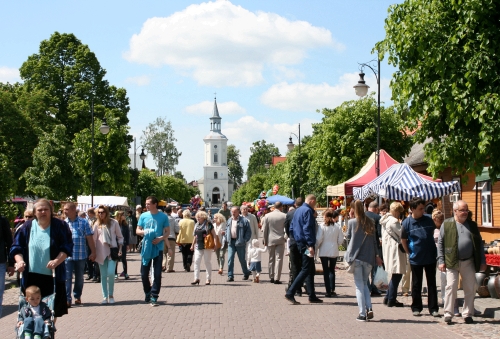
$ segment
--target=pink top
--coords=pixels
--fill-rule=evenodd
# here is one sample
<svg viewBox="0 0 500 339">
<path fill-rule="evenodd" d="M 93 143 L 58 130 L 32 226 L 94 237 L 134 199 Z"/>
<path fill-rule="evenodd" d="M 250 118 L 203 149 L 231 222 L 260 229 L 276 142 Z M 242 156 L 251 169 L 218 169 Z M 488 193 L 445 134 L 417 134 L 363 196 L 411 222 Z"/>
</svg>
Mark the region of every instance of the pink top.
<svg viewBox="0 0 500 339">
<path fill-rule="evenodd" d="M 95 260 L 98 264 L 103 265 L 106 258 L 109 258 L 110 254 L 110 247 L 118 247 L 118 244 L 123 246 L 123 239 L 124 239 L 117 221 L 111 218 L 110 223 L 109 230 L 111 238 L 111 246 L 104 242 L 104 234 L 103 236 L 104 228 L 98 227 L 98 222 L 94 223 L 93 231 L 94 233 L 93 237 L 96 243 L 96 258 Z"/>
</svg>

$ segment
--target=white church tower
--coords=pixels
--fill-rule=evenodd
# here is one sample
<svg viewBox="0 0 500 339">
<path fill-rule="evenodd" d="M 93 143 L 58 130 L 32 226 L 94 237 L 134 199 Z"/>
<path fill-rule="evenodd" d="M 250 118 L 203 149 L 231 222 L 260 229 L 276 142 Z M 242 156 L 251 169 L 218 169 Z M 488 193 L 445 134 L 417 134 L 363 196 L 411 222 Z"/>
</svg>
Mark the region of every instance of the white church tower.
<svg viewBox="0 0 500 339">
<path fill-rule="evenodd" d="M 233 191 L 233 181 L 229 179 L 227 163 L 227 144 L 228 140 L 226 136 L 221 133 L 221 118 L 218 111 L 217 103 L 215 97 L 214 102 L 213 113 L 210 119 L 210 133 L 204 137 L 204 171 L 203 178 L 198 181 L 198 185 L 202 198 L 208 206 L 220 206 L 223 201 L 230 201 Z"/>
</svg>

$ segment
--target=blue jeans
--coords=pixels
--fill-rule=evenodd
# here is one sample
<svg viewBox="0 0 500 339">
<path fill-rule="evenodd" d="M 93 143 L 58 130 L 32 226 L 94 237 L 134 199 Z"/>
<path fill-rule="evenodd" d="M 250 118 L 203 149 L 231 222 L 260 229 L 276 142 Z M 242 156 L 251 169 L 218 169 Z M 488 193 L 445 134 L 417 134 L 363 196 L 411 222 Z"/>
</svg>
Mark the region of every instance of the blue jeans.
<svg viewBox="0 0 500 339">
<path fill-rule="evenodd" d="M 300 271 L 290 287 L 288 289 L 286 293 L 287 297 L 292 298 L 294 297 L 296 290 L 300 290 L 305 280 L 306 283 L 307 291 L 309 294 L 309 301 L 317 298 L 315 294 L 314 283 L 315 266 L 314 262 L 314 258 L 310 257 L 305 253 L 308 248 L 306 245 L 297 244 L 299 252 L 302 258 L 302 266 Z"/>
<path fill-rule="evenodd" d="M 393 302 L 395 302 L 397 297 L 397 292 L 399 284 L 402 279 L 403 274 L 392 274 L 391 279 L 389 283 L 389 286 L 387 294 L 387 300 Z"/>
<path fill-rule="evenodd" d="M 43 337 L 47 336 L 49 334 L 48 330 L 48 326 L 45 323 L 41 317 L 34 318 L 32 317 L 28 317 L 24 319 L 23 328 L 23 332 L 25 332 L 29 333 L 33 335 L 39 335 Z"/>
<path fill-rule="evenodd" d="M 367 281 L 372 269 L 372 265 L 365 262 L 359 260 L 355 260 L 353 264 L 354 266 L 354 280 L 356 288 L 356 296 L 359 309 L 359 314 L 362 316 L 366 316 L 366 308 L 372 308 L 370 291 L 368 286 Z"/>
<path fill-rule="evenodd" d="M 330 293 L 335 290 L 335 270 L 337 259 L 337 257 L 320 257 L 321 262 L 323 270 L 324 283 L 325 285 L 326 293 Z"/>
<path fill-rule="evenodd" d="M 143 265 L 141 262 L 141 276 L 143 288 L 145 294 L 150 294 L 153 298 L 158 298 L 161 286 L 162 263 L 163 255 L 163 251 L 160 251 L 158 256 L 149 261 L 147 265 Z M 151 267 L 151 264 L 153 264 L 153 269 L 154 279 L 152 287 L 149 279 L 149 275 Z"/>
<path fill-rule="evenodd" d="M 73 270 L 75 274 L 75 279 L 73 290 L 73 295 L 75 299 L 80 299 L 82 294 L 84 281 L 84 271 L 85 267 L 86 259 L 81 260 L 66 260 L 66 292 L 67 302 L 72 303 L 72 282 Z"/>
<path fill-rule="evenodd" d="M 245 245 L 241 246 L 235 246 L 236 239 L 231 239 L 228 246 L 228 278 L 234 278 L 234 260 L 235 254 L 237 254 L 244 276 L 248 277 L 252 273 L 248 269 L 245 257 L 246 247 Z"/>
<path fill-rule="evenodd" d="M 4 294 L 5 284 L 6 269 L 7 265 L 6 263 L 2 263 L 4 264 L 0 264 L 0 319 L 2 315 L 2 313 L 3 295 Z"/>
<path fill-rule="evenodd" d="M 116 261 L 106 258 L 103 263 L 103 265 L 99 265 L 101 279 L 101 283 L 103 298 L 105 299 L 110 296 L 114 296 L 114 282 L 115 284 L 114 274 L 116 265 Z"/>
</svg>

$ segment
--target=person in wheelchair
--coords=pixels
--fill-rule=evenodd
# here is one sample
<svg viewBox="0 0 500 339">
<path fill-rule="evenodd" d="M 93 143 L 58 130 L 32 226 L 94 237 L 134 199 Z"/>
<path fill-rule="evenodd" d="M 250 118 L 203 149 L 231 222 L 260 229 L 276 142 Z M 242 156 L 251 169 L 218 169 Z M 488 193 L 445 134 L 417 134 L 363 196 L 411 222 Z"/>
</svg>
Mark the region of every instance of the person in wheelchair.
<svg viewBox="0 0 500 339">
<path fill-rule="evenodd" d="M 26 294 L 26 302 L 22 307 L 19 313 L 17 326 L 18 328 L 23 327 L 20 332 L 20 338 L 32 339 L 43 339 L 50 338 L 48 324 L 50 323 L 51 315 L 51 311 L 47 304 L 41 301 L 41 291 L 39 287 L 32 285 L 27 288 L 25 292 Z"/>
</svg>

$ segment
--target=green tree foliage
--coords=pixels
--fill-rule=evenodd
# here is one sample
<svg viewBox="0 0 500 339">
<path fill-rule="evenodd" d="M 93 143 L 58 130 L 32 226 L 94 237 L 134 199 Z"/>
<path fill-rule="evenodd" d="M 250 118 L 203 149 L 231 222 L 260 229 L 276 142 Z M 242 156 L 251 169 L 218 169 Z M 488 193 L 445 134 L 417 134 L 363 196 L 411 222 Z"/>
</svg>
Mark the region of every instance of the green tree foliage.
<svg viewBox="0 0 500 339">
<path fill-rule="evenodd" d="M 186 180 L 182 172 L 180 171 L 174 171 L 176 172 L 172 175 L 176 178 L 182 180 L 185 184 Z"/>
<path fill-rule="evenodd" d="M 159 181 L 155 173 L 147 169 L 142 169 L 139 174 L 137 184 L 137 188 L 138 196 L 140 196 L 143 205 L 145 204 L 145 200 L 147 196 L 153 195 L 159 198 L 162 196 L 163 191 Z"/>
<path fill-rule="evenodd" d="M 177 140 L 174 136 L 174 132 L 170 121 L 167 121 L 166 118 L 158 117 L 154 122 L 149 124 L 143 132 L 143 135 L 141 136 L 142 144 L 148 153 L 152 155 L 158 170 L 161 170 L 161 174 L 166 173 L 172 173 L 175 171 L 175 167 L 178 163 L 178 158 L 182 155 L 174 145 Z"/>
<path fill-rule="evenodd" d="M 267 144 L 265 140 L 263 140 L 254 142 L 250 148 L 251 153 L 247 170 L 247 179 L 251 179 L 252 176 L 258 173 L 266 173 L 265 163 L 270 164 L 273 156 L 279 156 L 281 155 L 278 148 L 273 143 Z"/>
<path fill-rule="evenodd" d="M 244 172 L 239 159 L 241 157 L 240 152 L 234 145 L 229 145 L 227 149 L 227 161 L 229 179 L 230 178 L 234 181 L 234 189 L 241 185 Z"/>
<path fill-rule="evenodd" d="M 310 166 L 319 170 L 319 184 L 326 187 L 327 184 L 336 184 L 347 180 L 358 172 L 371 154 L 376 149 L 377 135 L 376 129 L 377 113 L 377 103 L 373 94 L 362 99 L 345 102 L 335 109 L 323 109 L 323 118 L 321 123 L 313 125 L 313 136 L 305 148 L 311 162 Z M 391 107 L 387 108 L 381 107 L 380 146 L 396 160 L 401 161 L 404 156 L 408 154 L 412 144 L 412 139 L 402 132 L 403 126 L 401 119 L 395 114 L 395 110 Z"/>
<path fill-rule="evenodd" d="M 244 201 L 252 201 L 258 198 L 260 194 L 263 190 L 267 190 L 270 188 L 265 186 L 266 176 L 264 173 L 258 173 L 250 177 L 252 178 L 242 185 L 241 185 L 239 189 L 232 194 L 231 201 L 236 205 L 240 205 Z"/>
<path fill-rule="evenodd" d="M 71 197 L 76 198 L 78 190 L 77 180 L 72 167 L 72 159 L 70 155 L 71 144 L 66 133 L 66 127 L 63 125 L 56 125 L 52 131 L 46 132 L 41 136 L 38 144 L 33 153 L 33 166 L 29 167 L 23 175 L 26 181 L 28 190 L 39 196 L 43 196 L 50 197 L 57 200 L 64 199 Z"/>
<path fill-rule="evenodd" d="M 138 196 L 141 196 L 142 203 L 144 204 L 147 196 L 153 195 L 161 199 L 165 199 L 170 198 L 175 200 L 180 203 L 188 203 L 192 197 L 199 193 L 198 189 L 188 185 L 182 180 L 169 175 L 159 177 L 153 172 L 144 168 L 139 174 L 137 185 Z"/>
<path fill-rule="evenodd" d="M 425 146 L 426 159 L 429 164 L 428 170 L 435 176 L 449 165 L 455 173 L 480 172 L 485 163 L 490 163 L 490 178 L 496 178 L 500 173 L 500 85 L 498 80 L 500 37 L 498 25 L 500 14 L 500 3 L 495 0 L 434 1 L 408 0 L 401 4 L 391 6 L 385 25 L 386 37 L 374 47 L 382 54 L 389 54 L 388 62 L 398 68 L 391 83 L 394 102 L 399 112 L 406 117 L 407 126 L 414 129 L 421 125 L 415 136 L 418 143 L 430 137 L 432 141 Z"/>
</svg>

